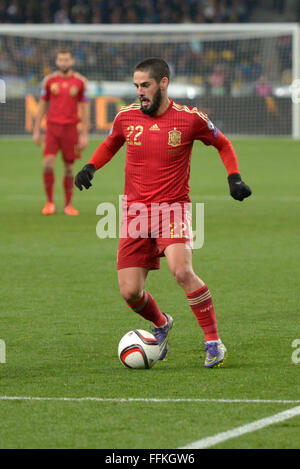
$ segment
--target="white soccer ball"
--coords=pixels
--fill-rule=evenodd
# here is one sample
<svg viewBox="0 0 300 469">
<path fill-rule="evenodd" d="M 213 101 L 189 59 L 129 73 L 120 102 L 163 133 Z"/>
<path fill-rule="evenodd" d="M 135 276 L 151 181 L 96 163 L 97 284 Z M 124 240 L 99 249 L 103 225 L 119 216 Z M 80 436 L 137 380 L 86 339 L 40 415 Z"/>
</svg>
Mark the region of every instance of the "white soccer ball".
<svg viewBox="0 0 300 469">
<path fill-rule="evenodd" d="M 159 346 L 155 337 L 150 332 L 139 329 L 137 330 L 132 330 L 123 336 L 119 343 L 118 350 L 119 359 L 127 368 L 142 369 L 147 369 L 152 367 L 158 359 L 159 355 Z"/>
</svg>

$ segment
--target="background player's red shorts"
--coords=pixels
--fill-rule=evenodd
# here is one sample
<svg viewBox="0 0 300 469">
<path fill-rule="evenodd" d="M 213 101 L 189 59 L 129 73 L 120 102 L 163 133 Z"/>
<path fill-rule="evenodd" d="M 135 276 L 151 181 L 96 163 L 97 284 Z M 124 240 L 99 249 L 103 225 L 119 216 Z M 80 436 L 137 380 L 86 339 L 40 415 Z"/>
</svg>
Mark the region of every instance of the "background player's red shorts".
<svg viewBox="0 0 300 469">
<path fill-rule="evenodd" d="M 78 143 L 78 133 L 77 124 L 63 124 L 47 123 L 44 142 L 43 155 L 45 156 L 52 155 L 56 155 L 59 150 L 61 150 L 63 158 L 66 162 L 71 162 L 76 159 L 81 158 L 81 154 L 79 150 Z"/>
<path fill-rule="evenodd" d="M 133 237 L 130 233 L 130 223 L 136 218 L 127 214 L 126 226 L 124 230 L 124 224 L 125 218 L 123 215 L 121 234 L 121 238 L 119 243 L 117 265 L 117 270 L 130 267 L 145 267 L 151 270 L 160 268 L 160 257 L 163 257 L 165 249 L 170 245 L 176 243 L 183 243 L 192 249 L 193 235 L 192 237 L 191 215 L 189 210 L 183 210 L 183 206 L 181 203 L 182 209 L 181 213 L 171 213 L 170 222 L 165 227 L 160 216 L 156 227 L 154 226 L 152 234 L 150 229 L 141 236 Z"/>
</svg>

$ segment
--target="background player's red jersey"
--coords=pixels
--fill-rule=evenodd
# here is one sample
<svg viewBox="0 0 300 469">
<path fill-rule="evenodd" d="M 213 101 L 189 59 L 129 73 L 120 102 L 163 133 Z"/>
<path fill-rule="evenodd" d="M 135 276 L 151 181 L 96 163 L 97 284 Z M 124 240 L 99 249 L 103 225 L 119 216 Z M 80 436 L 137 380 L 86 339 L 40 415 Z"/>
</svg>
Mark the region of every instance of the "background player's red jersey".
<svg viewBox="0 0 300 469">
<path fill-rule="evenodd" d="M 127 198 L 128 203 L 137 202 L 149 203 L 158 202 L 189 201 L 189 194 L 190 158 L 194 140 L 200 140 L 207 145 L 218 146 L 217 139 L 224 137 L 221 133 L 211 122 L 206 115 L 191 107 L 177 104 L 170 100 L 170 105 L 164 113 L 158 116 L 145 115 L 140 109 L 140 104 L 136 103 L 123 107 L 117 115 L 112 128 L 105 142 L 114 153 L 127 141 L 127 148 L 125 174 L 125 187 L 124 192 Z"/>
<path fill-rule="evenodd" d="M 87 102 L 89 99 L 86 94 L 86 81 L 84 77 L 76 72 L 72 72 L 69 76 L 65 77 L 59 71 L 45 77 L 40 98 L 50 102 L 47 117 L 47 122 L 59 124 L 75 124 L 79 121 L 78 114 L 78 102 Z"/>
</svg>

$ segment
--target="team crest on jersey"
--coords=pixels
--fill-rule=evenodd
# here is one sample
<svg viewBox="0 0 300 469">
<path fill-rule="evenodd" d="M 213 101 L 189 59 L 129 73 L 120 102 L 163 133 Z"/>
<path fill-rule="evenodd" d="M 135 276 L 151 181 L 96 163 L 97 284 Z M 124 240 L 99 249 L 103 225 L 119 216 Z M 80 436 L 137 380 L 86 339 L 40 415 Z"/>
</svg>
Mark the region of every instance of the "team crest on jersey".
<svg viewBox="0 0 300 469">
<path fill-rule="evenodd" d="M 168 132 L 169 137 L 168 141 L 168 145 L 170 145 L 174 147 L 181 145 L 181 132 L 175 128 L 174 129 Z"/>
<path fill-rule="evenodd" d="M 55 82 L 51 84 L 50 89 L 51 93 L 55 94 L 53 95 L 58 95 L 60 90 L 59 88 L 59 84 Z"/>
<path fill-rule="evenodd" d="M 70 94 L 73 98 L 74 97 L 78 94 L 78 90 L 79 91 L 77 86 L 72 86 L 70 89 Z"/>
</svg>

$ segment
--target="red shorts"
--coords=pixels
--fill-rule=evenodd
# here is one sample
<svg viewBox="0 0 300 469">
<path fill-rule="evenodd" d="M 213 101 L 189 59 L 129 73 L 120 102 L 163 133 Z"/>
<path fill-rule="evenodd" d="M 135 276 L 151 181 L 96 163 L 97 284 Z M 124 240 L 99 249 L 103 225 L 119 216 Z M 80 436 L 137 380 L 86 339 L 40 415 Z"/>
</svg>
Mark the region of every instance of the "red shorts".
<svg viewBox="0 0 300 469">
<path fill-rule="evenodd" d="M 67 162 L 72 162 L 76 159 L 81 158 L 81 154 L 78 145 L 78 133 L 77 124 L 63 124 L 47 123 L 45 135 L 44 145 L 43 152 L 43 156 L 56 155 L 59 150 L 61 150 L 63 159 Z"/>
<path fill-rule="evenodd" d="M 191 214 L 189 209 L 190 204 L 178 203 L 178 210 L 172 210 L 167 213 L 168 210 L 161 211 L 158 217 L 151 215 L 149 207 L 147 216 L 135 216 L 128 213 L 127 217 L 123 215 L 121 227 L 121 237 L 118 249 L 117 270 L 130 267 L 144 267 L 151 270 L 160 268 L 160 258 L 164 256 L 165 249 L 170 245 L 177 243 L 183 243 L 192 249 L 193 234 L 192 236 Z"/>
</svg>

